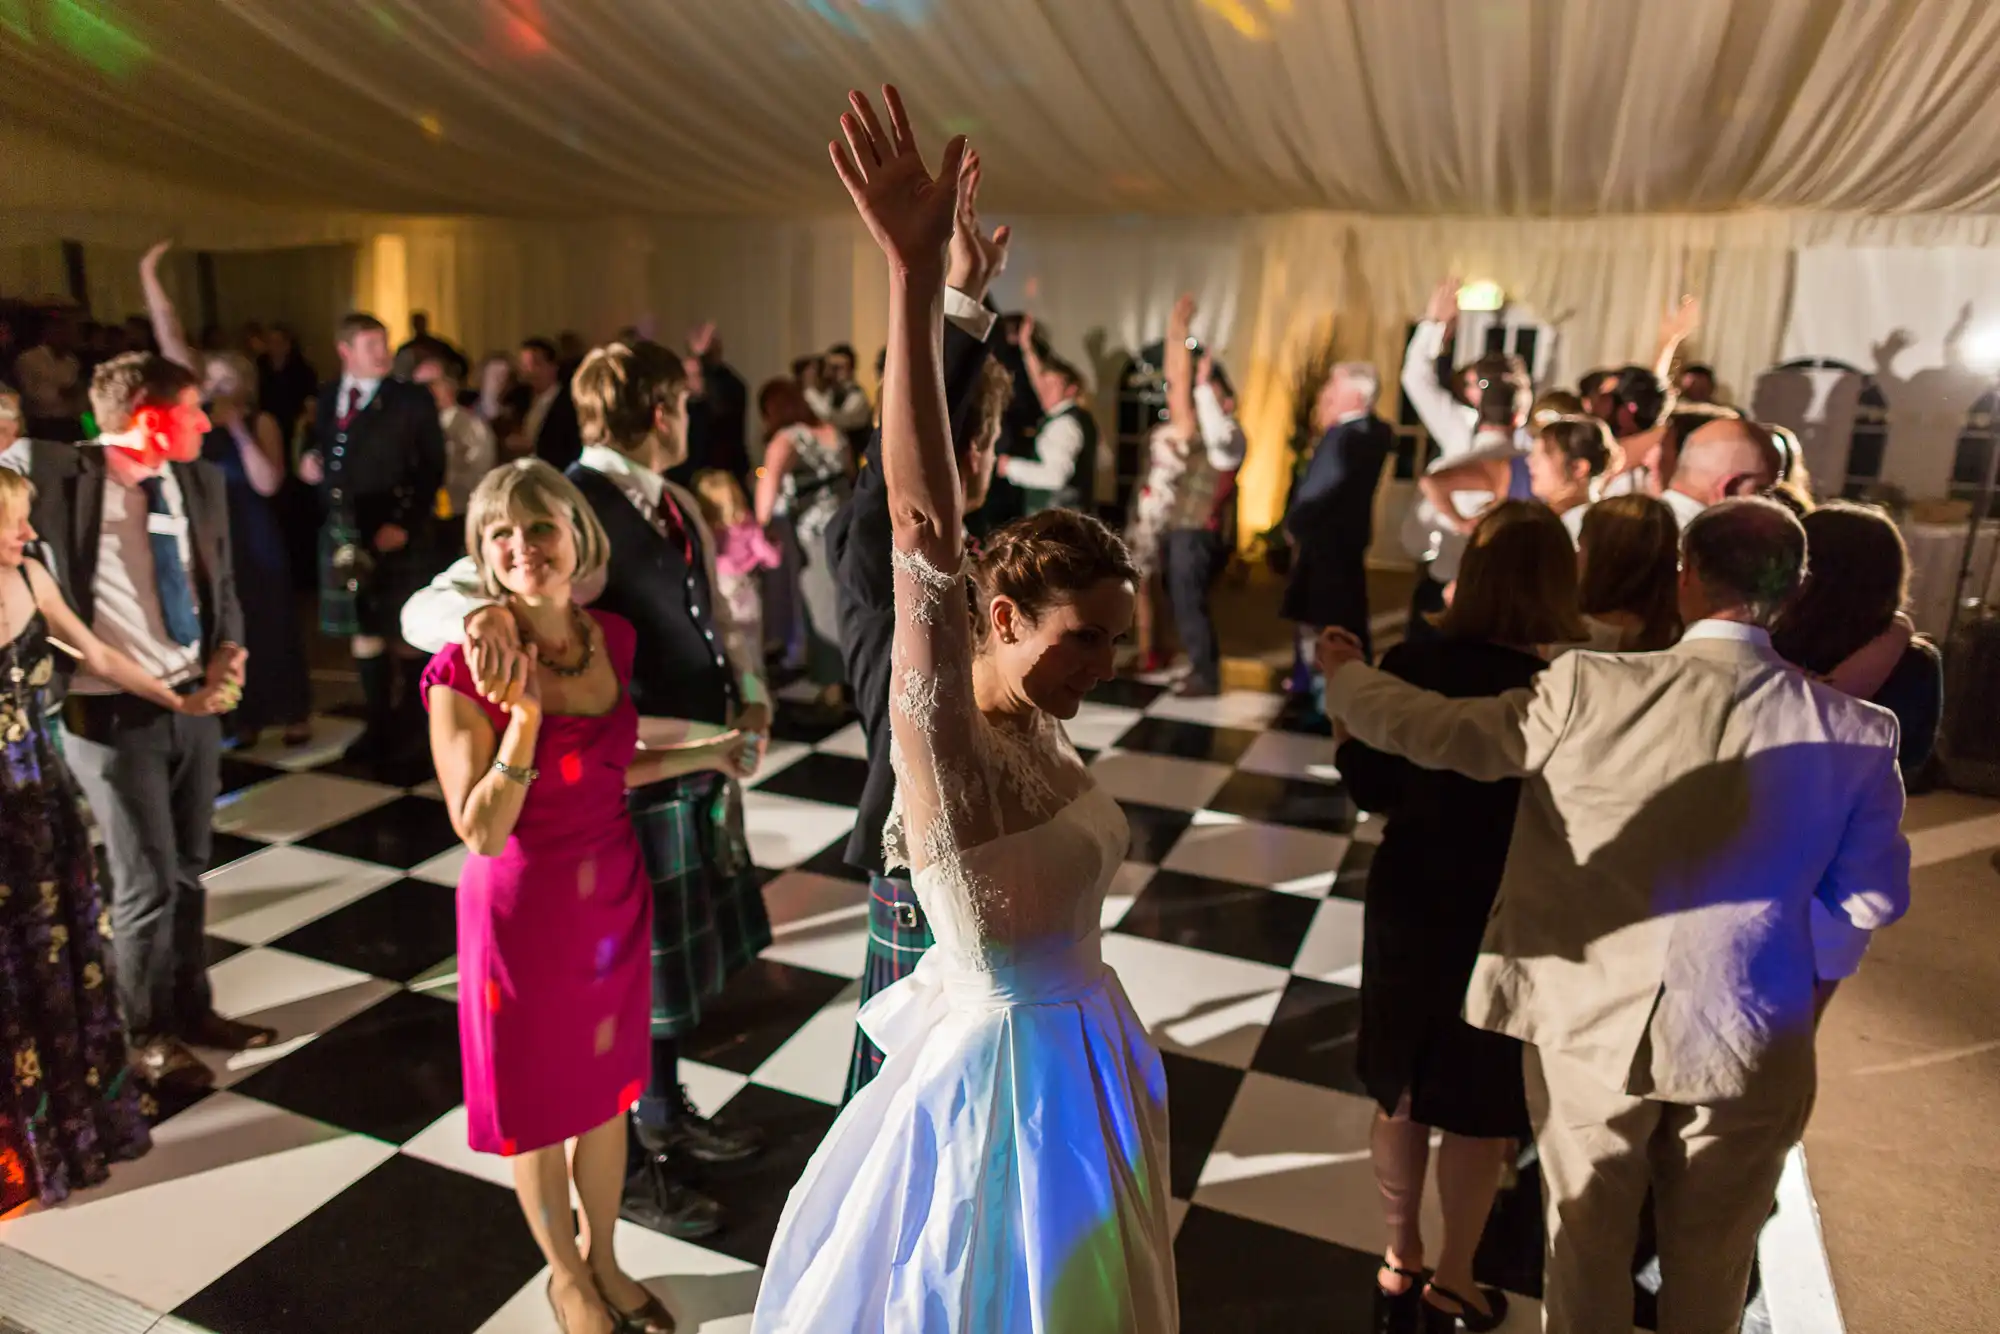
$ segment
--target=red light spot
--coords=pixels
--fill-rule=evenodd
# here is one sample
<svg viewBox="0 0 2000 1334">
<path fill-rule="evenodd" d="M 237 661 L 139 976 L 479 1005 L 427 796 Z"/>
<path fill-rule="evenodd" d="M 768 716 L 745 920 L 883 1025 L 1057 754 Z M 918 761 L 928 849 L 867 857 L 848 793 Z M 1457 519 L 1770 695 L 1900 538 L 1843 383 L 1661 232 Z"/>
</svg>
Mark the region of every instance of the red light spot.
<svg viewBox="0 0 2000 1334">
<path fill-rule="evenodd" d="M 582 761 L 580 755 L 573 751 L 565 754 L 561 759 L 559 764 L 561 776 L 566 783 L 574 784 L 579 781 L 582 775 Z"/>
<path fill-rule="evenodd" d="M 485 997 L 488 1011 L 497 1013 L 501 1007 L 501 992 L 496 980 L 489 980 L 485 983 Z"/>
<path fill-rule="evenodd" d="M 618 1110 L 623 1111 L 635 1105 L 643 1093 L 643 1082 L 636 1080 L 630 1083 L 621 1091 L 618 1101 Z"/>
<path fill-rule="evenodd" d="M 502 1140 L 500 1150 L 501 1155 L 509 1157 L 517 1155 L 518 1150 L 516 1138 L 509 1137 Z"/>
</svg>

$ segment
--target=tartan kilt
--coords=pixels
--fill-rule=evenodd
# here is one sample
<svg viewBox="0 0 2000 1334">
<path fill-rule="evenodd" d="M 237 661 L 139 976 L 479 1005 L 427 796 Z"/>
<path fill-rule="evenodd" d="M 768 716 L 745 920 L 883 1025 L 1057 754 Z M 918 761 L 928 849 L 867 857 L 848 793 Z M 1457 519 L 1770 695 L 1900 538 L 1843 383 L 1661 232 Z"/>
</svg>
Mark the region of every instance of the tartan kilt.
<svg viewBox="0 0 2000 1334">
<path fill-rule="evenodd" d="M 407 546 L 392 553 L 372 552 L 356 528 L 336 516 L 321 529 L 319 548 L 320 629 L 327 637 L 375 636 L 394 640 L 400 638 L 401 607 L 452 559 L 442 548 L 429 522 L 410 532 Z M 367 552 L 373 567 L 365 577 L 334 567 L 334 553 L 350 543 Z"/>
<path fill-rule="evenodd" d="M 333 554 L 344 545 L 360 545 L 360 534 L 350 525 L 337 519 L 329 520 L 321 530 L 318 548 L 320 629 L 324 635 L 337 638 L 352 637 L 363 633 L 359 616 L 359 581 L 345 572 L 336 570 L 333 563 Z"/>
<path fill-rule="evenodd" d="M 862 1005 L 895 982 L 909 975 L 936 940 L 909 880 L 870 875 L 869 928 L 861 995 Z M 844 1100 L 851 1100 L 879 1071 L 884 1055 L 858 1026 Z"/>
<path fill-rule="evenodd" d="M 705 1004 L 720 995 L 728 977 L 749 963 L 772 942 L 772 930 L 760 886 L 753 874 L 742 823 L 740 790 L 726 777 L 710 772 L 660 782 L 628 794 L 628 804 L 654 898 L 651 962 L 651 1033 L 656 1038 L 679 1038 L 696 1028 Z"/>
</svg>

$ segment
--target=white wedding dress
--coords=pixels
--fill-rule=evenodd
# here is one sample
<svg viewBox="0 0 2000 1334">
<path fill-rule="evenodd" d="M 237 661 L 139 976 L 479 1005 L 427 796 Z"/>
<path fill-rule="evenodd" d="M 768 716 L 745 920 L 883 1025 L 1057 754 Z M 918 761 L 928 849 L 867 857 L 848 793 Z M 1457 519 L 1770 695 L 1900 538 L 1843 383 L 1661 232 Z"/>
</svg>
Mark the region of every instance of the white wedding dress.
<svg viewBox="0 0 2000 1334">
<path fill-rule="evenodd" d="M 913 974 L 880 993 L 861 1013 L 861 1024 L 886 1056 L 879 1075 L 844 1109 L 790 1196 L 766 1268 L 753 1334 L 1175 1334 L 1178 1318 L 1170 1229 L 1166 1087 L 1162 1063 L 1099 949 L 1105 891 L 1128 848 L 1129 829 L 1117 803 L 1096 785 L 1055 721 L 1043 713 L 992 723 L 974 708 L 964 586 L 913 553 L 898 551 L 892 711 L 899 793 L 885 838 L 890 863 L 913 867 L 913 883 L 938 941 Z"/>
</svg>

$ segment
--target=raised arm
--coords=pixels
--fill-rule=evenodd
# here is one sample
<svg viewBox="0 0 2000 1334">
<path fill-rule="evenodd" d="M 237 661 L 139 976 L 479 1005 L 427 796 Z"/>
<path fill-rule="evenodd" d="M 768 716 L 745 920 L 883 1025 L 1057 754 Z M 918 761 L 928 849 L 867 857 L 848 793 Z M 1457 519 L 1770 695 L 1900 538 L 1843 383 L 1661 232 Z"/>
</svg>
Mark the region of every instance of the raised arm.
<svg viewBox="0 0 2000 1334">
<path fill-rule="evenodd" d="M 172 245 L 172 241 L 161 241 L 148 250 L 142 258 L 139 268 L 142 288 L 155 336 L 163 356 L 200 376 L 201 372 L 179 316 L 158 275 L 158 263 Z"/>
<path fill-rule="evenodd" d="M 1199 434 L 1194 402 L 1194 359 L 1188 344 L 1195 305 L 1193 296 L 1185 293 L 1177 301 L 1170 315 L 1163 356 L 1163 370 L 1167 383 L 1169 421 L 1179 438 L 1191 440 Z"/>
<path fill-rule="evenodd" d="M 1701 311 L 1699 299 L 1692 295 L 1684 295 L 1673 311 L 1662 319 L 1654 363 L 1654 373 L 1663 385 L 1670 388 L 1675 384 L 1680 352 L 1685 342 L 1699 328 Z"/>
<path fill-rule="evenodd" d="M 1456 295 L 1459 284 L 1456 278 L 1447 278 L 1433 293 L 1424 316 L 1407 347 L 1401 378 L 1402 389 L 1443 457 L 1450 457 L 1470 449 L 1474 435 L 1472 414 L 1439 382 L 1435 367 L 1457 312 Z"/>
<path fill-rule="evenodd" d="M 949 427 L 940 357 L 947 246 L 955 224 L 975 228 L 962 136 L 949 142 L 935 178 L 923 163 L 900 98 L 893 88 L 883 89 L 891 126 L 885 133 L 865 95 L 850 94 L 852 110 L 840 119 L 847 146 L 829 145 L 835 167 L 889 263 L 890 293 L 882 420 L 882 462 L 891 529 L 896 619 L 892 650 L 890 714 L 905 846 L 898 856 L 917 870 L 1000 832 L 983 773 L 980 719 L 973 696 L 971 627 L 964 600 L 963 496 Z"/>
</svg>

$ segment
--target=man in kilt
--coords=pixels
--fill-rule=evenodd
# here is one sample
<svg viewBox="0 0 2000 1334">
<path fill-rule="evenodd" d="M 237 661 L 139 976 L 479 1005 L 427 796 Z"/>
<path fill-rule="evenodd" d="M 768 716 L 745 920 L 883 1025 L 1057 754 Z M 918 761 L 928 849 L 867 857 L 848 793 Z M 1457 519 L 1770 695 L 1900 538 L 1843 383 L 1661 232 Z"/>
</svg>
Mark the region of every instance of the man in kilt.
<svg viewBox="0 0 2000 1334">
<path fill-rule="evenodd" d="M 365 729 L 347 755 L 367 765 L 383 761 L 427 736 L 419 693 L 423 659 L 394 653 L 398 614 L 405 599 L 434 573 L 438 558 L 435 525 L 436 496 L 444 481 L 446 450 L 437 412 L 426 389 L 389 377 L 392 361 L 386 327 L 372 315 L 354 312 L 342 320 L 336 336 L 341 378 L 322 387 L 316 404 L 319 450 L 301 458 L 301 477 L 319 487 L 324 518 L 319 544 L 321 632 L 349 640 L 363 693 Z M 400 714 L 394 699 L 395 676 L 403 677 Z"/>
<path fill-rule="evenodd" d="M 856 823 L 844 853 L 846 863 L 870 874 L 869 931 L 861 1003 L 912 972 L 935 940 L 904 867 L 897 876 L 888 875 L 882 852 L 882 832 L 896 786 L 890 764 L 889 692 L 894 621 L 890 517 L 881 464 L 881 434 L 877 426 L 852 496 L 830 523 L 826 542 L 837 580 L 847 676 L 865 736 L 869 768 Z M 957 222 L 951 244 L 944 340 L 944 372 L 966 514 L 977 510 L 986 499 L 1004 415 L 1014 392 L 1012 377 L 992 354 L 998 337 L 996 313 L 981 303 L 991 282 L 1006 264 L 1007 230 L 982 237 L 968 199 Z M 858 1027 L 845 1095 L 850 1099 L 878 1072 L 884 1055 Z"/>
<path fill-rule="evenodd" d="M 633 1116 L 637 1151 L 623 1211 L 629 1220 L 681 1238 L 707 1236 L 721 1227 L 721 1207 L 680 1180 L 677 1159 L 712 1164 L 742 1160 L 762 1147 L 755 1132 L 716 1123 L 697 1114 L 678 1080 L 679 1046 L 728 979 L 771 943 L 772 932 L 760 888 L 751 871 L 736 780 L 756 770 L 771 715 L 757 661 L 729 659 L 728 603 L 716 597 L 715 542 L 693 497 L 663 476 L 686 454 L 687 385 L 681 357 L 661 345 L 643 342 L 603 346 L 586 356 L 571 384 L 586 445 L 567 473 L 591 505 L 611 541 L 602 591 L 579 587 L 578 599 L 631 621 L 638 637 L 631 691 L 645 737 L 699 738 L 737 727 L 746 743 L 726 758 L 727 769 L 688 775 L 632 791 L 627 799 L 654 892 L 651 1075 Z M 480 595 L 469 559 L 455 564 L 405 606 L 401 623 L 408 641 L 433 649 L 461 639 L 482 689 L 502 701 L 523 685 L 527 661 L 512 616 Z"/>
</svg>

